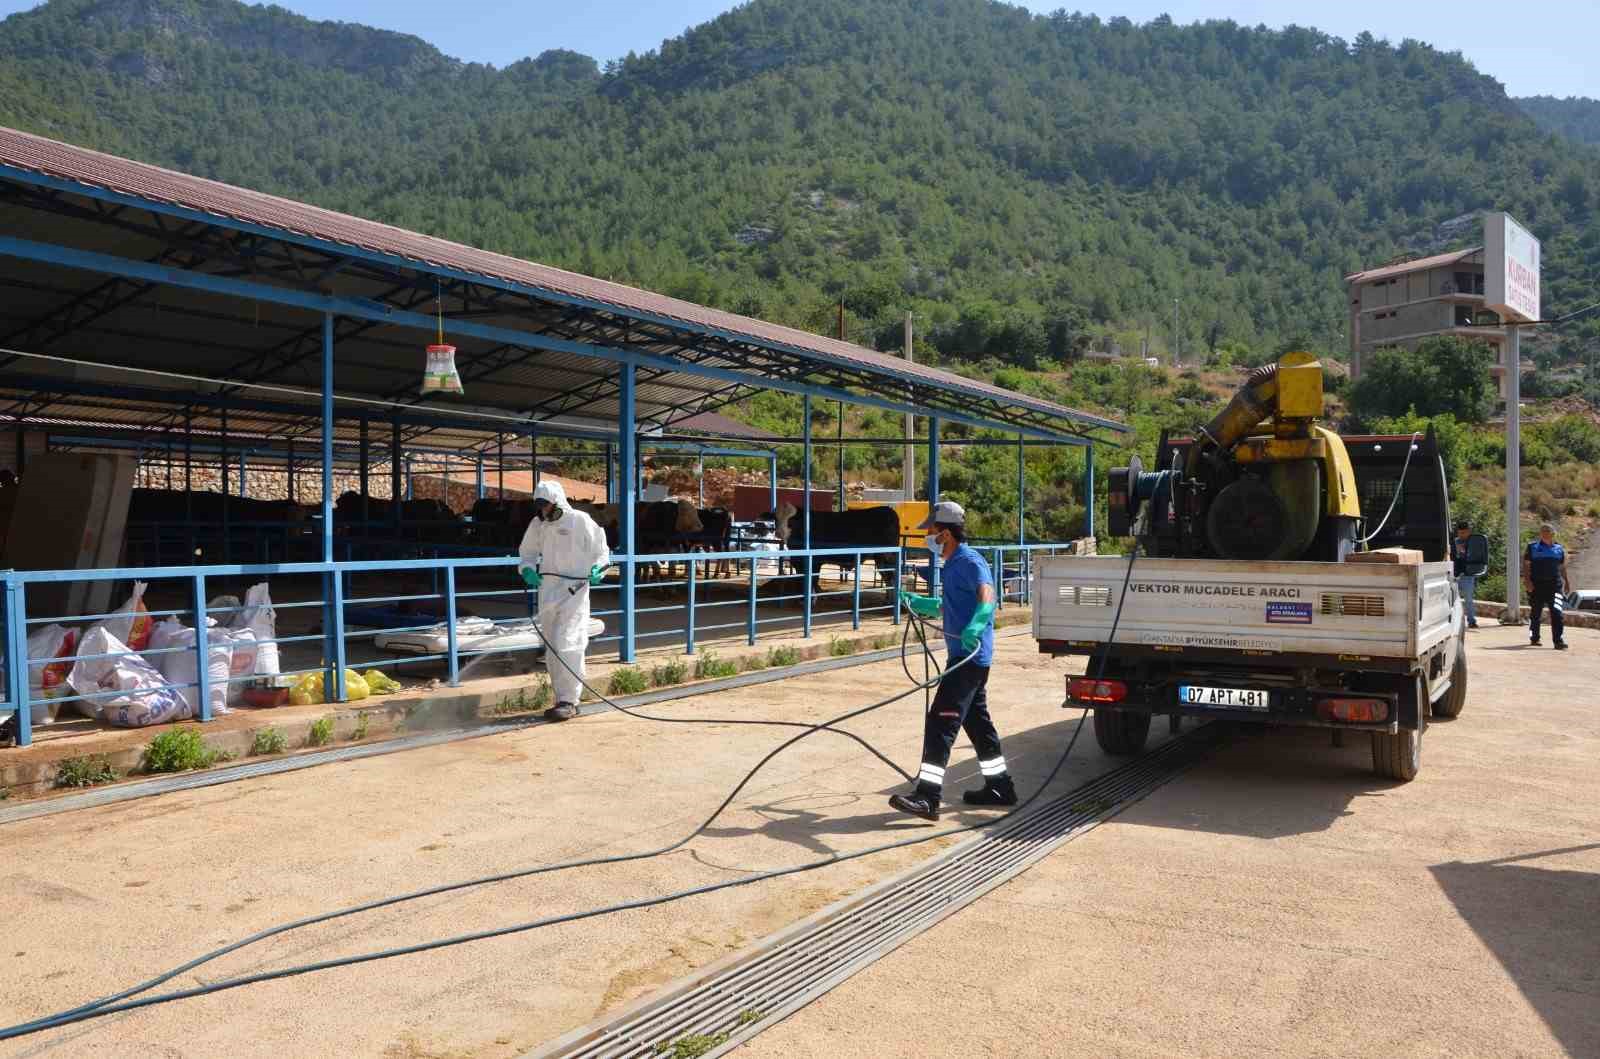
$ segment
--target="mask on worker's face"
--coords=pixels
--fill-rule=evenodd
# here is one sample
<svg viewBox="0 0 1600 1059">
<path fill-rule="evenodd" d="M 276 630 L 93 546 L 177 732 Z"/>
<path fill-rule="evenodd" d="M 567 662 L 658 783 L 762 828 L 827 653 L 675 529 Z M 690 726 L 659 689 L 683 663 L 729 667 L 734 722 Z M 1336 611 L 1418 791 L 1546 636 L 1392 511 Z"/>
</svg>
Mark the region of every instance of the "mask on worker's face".
<svg viewBox="0 0 1600 1059">
<path fill-rule="evenodd" d="M 941 533 L 935 533 L 925 538 L 925 547 L 932 553 L 936 555 L 942 554 L 942 545 L 940 541 Z"/>
</svg>

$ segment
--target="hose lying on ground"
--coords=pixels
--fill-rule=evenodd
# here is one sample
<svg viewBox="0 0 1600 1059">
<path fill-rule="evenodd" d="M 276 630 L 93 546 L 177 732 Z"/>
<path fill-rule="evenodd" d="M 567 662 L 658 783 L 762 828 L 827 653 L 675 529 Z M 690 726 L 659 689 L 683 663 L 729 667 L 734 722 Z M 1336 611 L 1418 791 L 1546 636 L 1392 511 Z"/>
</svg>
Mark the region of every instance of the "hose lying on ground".
<svg viewBox="0 0 1600 1059">
<path fill-rule="evenodd" d="M 1084 709 L 1064 750 L 1042 783 L 1015 807 L 988 819 L 843 854 L 834 854 L 799 864 L 663 894 L 424 942 L 218 980 L 200 986 L 147 996 L 140 996 L 184 973 L 263 940 L 301 928 L 434 895 L 565 870 L 649 859 L 677 851 L 702 834 L 729 806 L 762 768 L 798 741 L 846 721 L 883 708 L 938 683 L 943 673 L 897 694 L 812 726 L 797 722 L 743 722 L 798 725 L 807 729 L 785 740 L 756 763 L 704 821 L 676 841 L 654 850 L 576 860 L 500 873 L 408 892 L 270 927 L 198 957 L 126 990 L 55 1014 L 0 1029 L 0 1040 L 11 1039 L 113 1014 L 216 993 L 256 983 L 440 949 L 630 910 L 650 907 L 821 868 L 985 828 L 1020 813 L 1039 798 L 1065 766 L 1089 712 Z M 573 673 L 592 694 L 618 711 L 643 719 L 676 723 L 686 719 L 651 717 L 621 706 Z M 1130 558 L 1106 646 L 1113 642 L 1137 555 L 1136 547 Z M 969 664 L 982 647 L 978 647 L 944 672 Z M 1102 651 L 1096 676 L 1103 675 L 1107 651 Z M 547 649 L 546 659 L 560 657 Z"/>
</svg>

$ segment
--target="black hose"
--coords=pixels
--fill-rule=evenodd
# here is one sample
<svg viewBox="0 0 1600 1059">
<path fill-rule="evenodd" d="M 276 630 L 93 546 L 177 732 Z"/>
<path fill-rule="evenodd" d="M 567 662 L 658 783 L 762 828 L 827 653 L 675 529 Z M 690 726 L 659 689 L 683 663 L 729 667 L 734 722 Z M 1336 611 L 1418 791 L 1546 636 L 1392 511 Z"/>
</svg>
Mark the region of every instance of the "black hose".
<svg viewBox="0 0 1600 1059">
<path fill-rule="evenodd" d="M 520 870 L 431 887 L 297 920 L 258 932 L 113 995 L 42 1018 L 0 1029 L 0 1040 L 11 1039 L 117 1013 L 219 992 L 251 984 L 444 948 L 633 909 L 643 908 L 804 872 L 987 827 L 1021 813 L 1047 789 L 1066 764 L 1089 712 L 1085 707 L 1062 754 L 1038 788 L 1014 808 L 989 819 L 844 854 L 835 854 L 805 863 L 652 897 L 421 943 L 215 981 L 202 986 L 144 997 L 137 996 L 190 970 L 262 940 L 304 927 L 433 895 L 574 868 L 649 859 L 675 851 L 703 833 L 717 819 L 764 766 L 794 743 L 845 721 L 885 707 L 925 688 L 921 682 L 908 690 L 815 725 L 781 743 L 752 767 L 705 821 L 678 840 L 657 850 L 580 860 Z M 1097 674 L 1103 675 L 1106 658 L 1118 626 L 1138 550 L 1134 548 Z M 631 712 L 583 682 L 596 697 L 624 713 Z M 982 645 L 952 667 L 969 664 Z"/>
</svg>

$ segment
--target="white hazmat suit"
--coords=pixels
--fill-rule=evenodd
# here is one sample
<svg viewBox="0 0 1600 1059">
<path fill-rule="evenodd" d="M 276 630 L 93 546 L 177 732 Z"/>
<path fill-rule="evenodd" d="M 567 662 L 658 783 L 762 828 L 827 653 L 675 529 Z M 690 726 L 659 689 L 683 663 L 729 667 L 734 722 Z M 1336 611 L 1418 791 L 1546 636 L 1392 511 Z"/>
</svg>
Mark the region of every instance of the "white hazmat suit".
<svg viewBox="0 0 1600 1059">
<path fill-rule="evenodd" d="M 607 565 L 611 559 L 604 531 L 588 514 L 571 508 L 559 482 L 541 481 L 535 489 L 534 499 L 547 501 L 562 512 L 554 522 L 536 518 L 528 525 L 519 548 L 519 573 L 529 569 L 540 572 L 538 621 L 546 641 L 546 665 L 557 705 L 579 703 L 590 624 L 590 572 L 594 567 Z"/>
</svg>

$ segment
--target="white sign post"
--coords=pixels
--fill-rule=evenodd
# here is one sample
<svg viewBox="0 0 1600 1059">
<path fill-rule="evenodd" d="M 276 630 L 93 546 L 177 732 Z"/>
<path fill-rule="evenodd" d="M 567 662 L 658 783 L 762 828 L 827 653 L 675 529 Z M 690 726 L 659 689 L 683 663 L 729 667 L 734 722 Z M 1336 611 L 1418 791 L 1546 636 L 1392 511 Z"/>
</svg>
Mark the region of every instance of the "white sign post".
<svg viewBox="0 0 1600 1059">
<path fill-rule="evenodd" d="M 1485 215 L 1485 306 L 1499 314 L 1506 331 L 1505 353 L 1507 377 L 1506 442 L 1507 524 L 1506 551 L 1506 609 L 1501 619 L 1503 624 L 1520 624 L 1521 555 L 1520 532 L 1520 340 L 1518 324 L 1537 321 L 1540 316 L 1540 242 L 1503 211 Z"/>
</svg>

